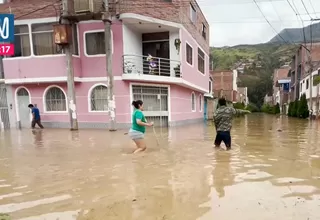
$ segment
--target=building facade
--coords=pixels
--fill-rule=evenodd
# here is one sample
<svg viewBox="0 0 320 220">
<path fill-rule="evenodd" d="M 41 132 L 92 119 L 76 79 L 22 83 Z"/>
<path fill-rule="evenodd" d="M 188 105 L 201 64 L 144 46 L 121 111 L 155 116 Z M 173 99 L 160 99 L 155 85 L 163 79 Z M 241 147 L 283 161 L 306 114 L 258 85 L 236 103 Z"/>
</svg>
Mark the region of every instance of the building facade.
<svg viewBox="0 0 320 220">
<path fill-rule="evenodd" d="M 238 87 L 237 96 L 237 100 L 235 101 L 242 103 L 247 106 L 249 103 L 248 95 L 248 91 L 247 87 Z"/>
<path fill-rule="evenodd" d="M 319 64 L 320 60 L 320 43 L 314 43 L 311 45 L 312 44 L 307 44 L 304 46 L 300 46 L 297 51 L 295 55 L 293 57 L 291 63 L 290 78 L 291 76 L 290 95 L 289 97 L 291 102 L 297 100 L 295 99 L 300 99 L 300 95 L 301 91 L 300 84 L 301 79 L 305 78 L 306 76 L 310 75 L 311 69 L 311 65 L 309 64 L 312 64 L 312 66 L 316 66 Z"/>
<path fill-rule="evenodd" d="M 158 1 L 146 4 L 141 0 L 128 1 L 122 0 L 118 2 L 115 18 L 112 22 L 112 52 L 114 83 L 114 93 L 116 109 L 116 120 L 119 127 L 127 127 L 131 122 L 132 107 L 131 102 L 137 99 L 143 100 L 145 105 L 145 114 L 149 120 L 153 120 L 157 124 L 172 126 L 195 122 L 204 119 L 204 94 L 209 94 L 209 26 L 197 3 L 193 0 L 189 3 Z M 67 84 L 66 57 L 63 51 L 53 43 L 53 25 L 59 21 L 59 3 L 52 1 L 30 0 L 24 3 L 14 1 L 0 5 L 0 13 L 6 13 L 9 7 L 11 12 L 15 14 L 15 56 L 3 58 L 4 76 L 4 82 L 8 88 L 7 96 L 10 116 L 12 125 L 16 124 L 20 127 L 30 127 L 30 112 L 27 106 L 30 102 L 35 104 L 41 112 L 43 124 L 48 127 L 69 127 L 69 118 L 68 109 L 72 103 L 67 103 Z M 73 55 L 72 66 L 74 74 L 77 116 L 79 127 L 88 128 L 101 128 L 108 127 L 109 118 L 107 93 L 108 81 L 106 70 L 106 59 L 104 41 L 104 23 L 100 20 L 88 20 L 77 22 L 73 27 Z M 89 0 L 74 0 L 75 13 L 88 10 L 93 10 Z M 79 2 L 88 4 L 75 4 Z"/>
<path fill-rule="evenodd" d="M 272 104 L 274 105 L 279 104 L 280 108 L 280 112 L 287 115 L 289 103 L 289 93 L 290 89 L 291 79 L 292 78 L 288 77 L 290 69 L 290 66 L 285 65 L 278 69 L 275 69 L 273 75 L 273 85 Z"/>
<path fill-rule="evenodd" d="M 237 84 L 238 78 L 238 74 L 237 70 L 229 70 L 225 71 L 211 71 L 211 73 L 213 81 L 213 92 L 215 97 L 225 97 L 228 101 L 233 102 L 237 102 L 237 91 L 238 89 Z"/>
<path fill-rule="evenodd" d="M 305 76 L 300 82 L 300 98 L 302 94 L 305 94 L 308 102 L 308 105 L 309 109 L 314 116 L 319 115 L 320 104 L 319 101 L 320 91 L 319 86 L 314 85 L 312 81 L 310 81 L 310 76 Z M 320 76 L 320 69 L 316 69 L 312 74 L 312 78 L 314 78 L 316 76 Z M 310 106 L 310 94 L 311 96 L 312 102 L 312 106 Z M 312 93 L 310 90 L 312 89 Z"/>
</svg>

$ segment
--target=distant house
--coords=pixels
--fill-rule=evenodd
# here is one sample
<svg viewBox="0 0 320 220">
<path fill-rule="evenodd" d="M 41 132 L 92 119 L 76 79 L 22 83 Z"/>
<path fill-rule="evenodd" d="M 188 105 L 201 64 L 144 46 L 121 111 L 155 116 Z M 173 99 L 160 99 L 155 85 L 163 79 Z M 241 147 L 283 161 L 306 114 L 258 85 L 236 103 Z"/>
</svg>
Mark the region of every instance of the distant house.
<svg viewBox="0 0 320 220">
<path fill-rule="evenodd" d="M 213 89 L 214 97 L 220 98 L 221 97 L 225 97 L 228 101 L 235 102 L 237 101 L 237 90 L 238 90 L 237 86 L 238 74 L 237 70 L 225 70 L 223 71 L 211 71 L 211 75 L 213 80 Z"/>
<path fill-rule="evenodd" d="M 300 98 L 302 94 L 306 94 L 306 96 L 308 103 L 309 109 L 313 111 L 312 112 L 315 116 L 317 112 L 320 108 L 320 103 L 317 103 L 317 98 L 319 94 L 320 97 L 320 89 L 316 86 L 313 85 L 313 82 L 310 82 L 310 76 L 305 76 L 300 82 Z M 320 76 L 320 68 L 316 69 L 318 70 L 313 71 L 312 75 L 313 79 L 315 76 Z M 312 88 L 312 105 L 310 108 L 310 90 Z"/>
<path fill-rule="evenodd" d="M 284 66 L 282 67 L 274 70 L 273 79 L 273 87 L 272 104 L 275 105 L 278 103 L 280 106 L 280 111 L 284 113 L 287 113 L 288 109 L 289 91 L 291 79 L 288 76 L 289 70 L 290 72 L 290 67 L 288 66 Z"/>
<path fill-rule="evenodd" d="M 310 56 L 311 58 L 311 62 L 313 67 L 319 65 L 320 61 L 320 43 L 313 43 L 312 46 L 311 55 L 309 51 L 311 48 L 311 44 L 307 44 L 306 46 L 300 46 L 297 51 L 295 55 L 293 57 L 291 63 L 290 78 L 291 76 L 290 95 L 290 101 L 293 101 L 300 98 L 300 89 L 301 91 L 300 84 L 301 80 L 310 75 Z"/>
<path fill-rule="evenodd" d="M 248 91 L 247 87 L 238 87 L 237 96 L 237 97 L 236 101 L 244 104 L 247 105 L 249 104 L 249 101 L 247 91 Z"/>
</svg>

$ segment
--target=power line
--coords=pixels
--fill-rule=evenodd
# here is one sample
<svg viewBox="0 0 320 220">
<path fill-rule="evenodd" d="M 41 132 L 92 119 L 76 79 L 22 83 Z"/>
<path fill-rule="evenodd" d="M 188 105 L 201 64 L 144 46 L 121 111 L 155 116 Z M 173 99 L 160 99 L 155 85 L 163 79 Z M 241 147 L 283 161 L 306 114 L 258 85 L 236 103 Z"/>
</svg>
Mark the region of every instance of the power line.
<svg viewBox="0 0 320 220">
<path fill-rule="evenodd" d="M 314 14 L 317 14 L 313 5 L 311 1 L 312 0 L 309 0 L 309 2 L 313 10 Z M 316 15 L 316 17 L 317 17 L 317 16 Z"/>
<path fill-rule="evenodd" d="M 56 13 L 56 17 L 58 17 L 58 11 L 55 6 L 55 4 L 59 3 L 60 1 L 61 0 L 57 0 L 56 2 L 49 4 L 37 9 L 31 11 L 27 13 L 21 15 L 17 17 L 14 18 L 17 19 L 18 19 L 29 15 L 42 10 L 49 7 L 53 7 Z"/>
<path fill-rule="evenodd" d="M 302 3 L 305 10 L 309 16 L 312 21 L 312 18 L 303 0 L 301 0 Z"/>
<path fill-rule="evenodd" d="M 282 20 L 275 6 L 274 5 L 272 0 L 270 0 L 271 4 L 275 11 L 277 15 L 280 20 L 281 24 L 283 24 Z M 290 33 L 286 30 L 288 29 L 284 29 L 289 38 L 291 38 Z"/>
<path fill-rule="evenodd" d="M 257 0 L 253 0 L 259 10 L 267 22 L 274 31 L 284 42 L 288 44 L 288 42 L 279 34 L 281 33 L 278 33 L 274 27 L 272 25 L 264 14 L 260 7 L 256 1 Z"/>
<path fill-rule="evenodd" d="M 294 0 L 292 0 L 293 7 L 296 9 L 294 10 L 296 14 L 296 16 L 299 20 L 299 17 L 302 23 L 303 28 L 302 31 L 305 45 L 307 44 L 306 39 L 305 31 L 305 27 L 304 22 L 301 16 L 298 12 L 299 12 L 294 2 Z"/>
</svg>

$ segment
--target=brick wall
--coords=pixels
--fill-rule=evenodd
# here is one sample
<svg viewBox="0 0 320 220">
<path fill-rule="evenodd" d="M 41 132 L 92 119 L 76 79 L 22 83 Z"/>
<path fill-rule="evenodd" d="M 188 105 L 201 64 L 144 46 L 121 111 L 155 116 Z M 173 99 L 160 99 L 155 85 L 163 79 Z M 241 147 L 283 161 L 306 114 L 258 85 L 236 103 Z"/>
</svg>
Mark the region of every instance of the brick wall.
<svg viewBox="0 0 320 220">
<path fill-rule="evenodd" d="M 196 10 L 197 12 L 197 20 L 195 24 L 191 22 L 190 15 L 190 3 L 184 0 L 173 0 L 170 2 L 167 0 L 119 0 L 119 13 L 134 13 L 155 18 L 164 20 L 183 24 L 190 34 L 192 35 L 205 51 L 207 53 L 209 53 L 209 25 L 195 0 L 190 1 Z M 204 24 L 207 30 L 206 35 L 206 39 L 203 38 L 202 34 L 202 24 Z"/>
<path fill-rule="evenodd" d="M 196 40 L 207 53 L 209 53 L 209 25 L 195 0 L 190 0 L 197 12 L 197 21 L 194 25 L 190 18 L 190 3 L 184 0 L 173 0 L 170 2 L 167 0 L 119 0 L 118 8 L 120 13 L 135 13 L 151 17 L 183 24 L 188 31 Z M 51 17 L 59 17 L 61 13 L 61 0 L 11 0 L 11 3 L 0 4 L 0 13 L 13 13 L 16 19 L 27 19 Z M 207 27 L 206 39 L 203 38 L 202 34 L 202 23 Z"/>
<path fill-rule="evenodd" d="M 233 90 L 233 72 L 231 71 L 211 71 L 211 75 L 213 80 L 213 89 L 216 90 L 222 90 L 220 89 L 227 90 Z M 220 73 L 223 72 L 222 74 Z"/>
<path fill-rule="evenodd" d="M 0 13 L 11 13 L 15 15 L 15 19 L 32 19 L 36 18 L 53 17 L 59 17 L 61 13 L 61 5 L 60 1 L 54 0 L 11 0 L 11 2 L 10 3 L 0 4 Z"/>
</svg>

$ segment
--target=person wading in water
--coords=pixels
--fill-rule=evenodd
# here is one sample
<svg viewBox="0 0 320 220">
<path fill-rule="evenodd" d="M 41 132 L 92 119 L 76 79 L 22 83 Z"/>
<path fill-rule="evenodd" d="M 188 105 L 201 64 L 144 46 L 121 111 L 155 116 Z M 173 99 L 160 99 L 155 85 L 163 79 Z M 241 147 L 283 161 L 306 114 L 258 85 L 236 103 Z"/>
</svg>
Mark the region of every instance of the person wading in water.
<svg viewBox="0 0 320 220">
<path fill-rule="evenodd" d="M 249 111 L 236 109 L 232 107 L 227 107 L 227 103 L 225 98 L 220 98 L 218 102 L 219 106 L 214 115 L 214 121 L 217 133 L 216 136 L 215 143 L 214 143 L 216 149 L 220 148 L 221 143 L 222 141 L 225 143 L 227 150 L 231 150 L 231 136 L 230 131 L 232 127 L 232 120 L 234 115 L 238 115 L 252 113 Z"/>
<path fill-rule="evenodd" d="M 142 111 L 143 111 L 143 101 L 139 100 L 135 101 L 133 101 L 132 104 L 133 105 L 135 109 L 132 116 L 132 126 L 129 132 L 129 134 L 130 138 L 134 141 L 137 147 L 137 149 L 132 153 L 136 153 L 141 152 L 146 150 L 146 144 L 144 139 L 145 127 L 147 126 L 151 127 L 153 126 L 153 122 L 149 123 L 147 121 Z"/>
<path fill-rule="evenodd" d="M 36 124 L 42 129 L 44 128 L 41 122 L 40 112 L 39 109 L 32 104 L 29 104 L 28 106 L 31 110 L 32 116 L 32 120 L 31 125 L 32 129 L 34 129 Z"/>
</svg>

